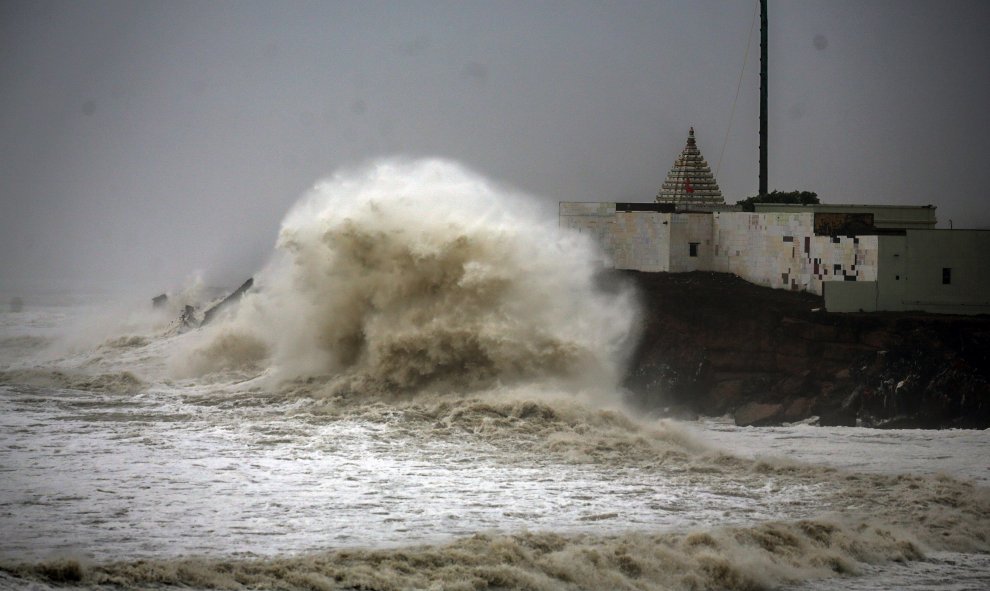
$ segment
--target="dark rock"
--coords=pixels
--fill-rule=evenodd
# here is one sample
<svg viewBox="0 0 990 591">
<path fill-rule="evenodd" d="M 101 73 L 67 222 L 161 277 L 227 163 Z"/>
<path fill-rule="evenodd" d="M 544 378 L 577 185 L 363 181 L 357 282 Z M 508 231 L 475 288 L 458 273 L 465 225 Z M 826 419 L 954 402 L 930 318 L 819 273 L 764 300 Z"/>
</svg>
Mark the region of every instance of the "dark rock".
<svg viewBox="0 0 990 591">
<path fill-rule="evenodd" d="M 859 413 L 860 401 L 863 395 L 863 387 L 858 387 L 840 399 L 836 398 L 842 393 L 835 391 L 831 392 L 834 396 L 824 400 L 819 400 L 812 411 L 820 416 L 820 425 L 825 426 L 856 426 L 859 420 Z"/>
<path fill-rule="evenodd" d="M 152 299 L 153 307 L 156 308 L 162 308 L 167 304 L 168 298 L 166 294 L 160 294 Z"/>
<path fill-rule="evenodd" d="M 840 408 L 845 411 L 855 412 L 861 403 L 860 401 L 863 391 L 863 387 L 859 386 L 844 399 Z"/>
<path fill-rule="evenodd" d="M 190 305 L 186 305 L 183 311 L 180 315 L 179 321 L 181 326 L 185 328 L 195 328 L 201 325 L 195 318 L 195 308 Z"/>
<path fill-rule="evenodd" d="M 800 395 L 809 392 L 808 383 L 809 372 L 805 371 L 800 375 L 791 375 L 778 382 L 774 387 L 774 391 L 778 394 L 788 398 Z"/>
<path fill-rule="evenodd" d="M 815 399 L 808 397 L 800 397 L 791 401 L 784 410 L 782 420 L 786 422 L 795 422 L 809 418 L 812 414 L 812 410 L 815 404 Z"/>
<path fill-rule="evenodd" d="M 885 347 L 891 337 L 886 331 L 880 330 L 875 330 L 863 334 L 860 338 L 860 342 L 868 346 L 875 348 L 881 348 Z"/>
<path fill-rule="evenodd" d="M 734 414 L 734 418 L 736 426 L 763 426 L 778 423 L 782 409 L 782 404 L 763 404 L 754 402 L 750 402 L 738 409 Z"/>
<path fill-rule="evenodd" d="M 820 413 L 819 425 L 832 427 L 833 426 L 856 427 L 859 423 L 856 416 L 847 414 L 842 412 L 834 412 Z"/>
<path fill-rule="evenodd" d="M 206 325 L 221 311 L 233 303 L 238 301 L 253 285 L 253 278 L 249 278 L 239 287 L 232 293 L 220 302 L 205 312 L 202 321 L 199 325 Z"/>
<path fill-rule="evenodd" d="M 749 405 L 782 405 L 779 418 L 792 423 L 818 414 L 823 425 L 908 425 L 912 420 L 925 427 L 990 428 L 990 316 L 952 316 L 912 313 L 835 314 L 811 311 L 822 306 L 821 298 L 811 294 L 763 288 L 726 274 L 700 272 L 679 274 L 615 272 L 624 282 L 634 284 L 642 295 L 644 322 L 641 341 L 633 352 L 625 384 L 633 401 L 649 411 L 668 407 L 687 408 L 704 415 L 718 416 L 735 407 L 742 411 Z"/>
<path fill-rule="evenodd" d="M 872 427 L 884 429 L 914 429 L 923 428 L 924 426 L 920 420 L 916 417 L 902 415 L 888 419 L 882 420 L 872 424 Z"/>
<path fill-rule="evenodd" d="M 705 406 L 712 411 L 712 414 L 718 415 L 722 414 L 730 408 L 738 405 L 741 401 L 745 387 L 745 381 L 740 379 L 732 379 L 716 383 L 707 393 L 707 397 L 713 401 Z"/>
<path fill-rule="evenodd" d="M 721 399 L 733 400 L 739 398 L 743 390 L 744 381 L 740 379 L 731 379 L 716 383 L 714 387 L 711 390 L 710 394 Z"/>
</svg>

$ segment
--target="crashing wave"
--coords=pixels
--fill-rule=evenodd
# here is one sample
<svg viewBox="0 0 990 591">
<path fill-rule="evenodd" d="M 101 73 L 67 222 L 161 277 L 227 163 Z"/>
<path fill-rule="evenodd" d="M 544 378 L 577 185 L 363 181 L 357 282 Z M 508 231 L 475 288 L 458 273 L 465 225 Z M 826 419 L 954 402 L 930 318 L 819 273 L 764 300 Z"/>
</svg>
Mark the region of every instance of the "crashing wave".
<svg viewBox="0 0 990 591">
<path fill-rule="evenodd" d="M 193 375 L 241 367 L 269 366 L 279 381 L 327 375 L 336 391 L 406 392 L 441 386 L 460 391 L 542 379 L 614 386 L 625 349 L 634 335 L 635 305 L 627 292 L 604 293 L 594 285 L 597 254 L 590 242 L 547 226 L 521 200 L 454 163 L 439 160 L 403 161 L 382 161 L 355 172 L 338 174 L 319 185 L 290 211 L 283 222 L 275 260 L 257 277 L 260 289 L 245 294 L 235 314 L 217 323 L 177 362 L 178 372 Z"/>
</svg>

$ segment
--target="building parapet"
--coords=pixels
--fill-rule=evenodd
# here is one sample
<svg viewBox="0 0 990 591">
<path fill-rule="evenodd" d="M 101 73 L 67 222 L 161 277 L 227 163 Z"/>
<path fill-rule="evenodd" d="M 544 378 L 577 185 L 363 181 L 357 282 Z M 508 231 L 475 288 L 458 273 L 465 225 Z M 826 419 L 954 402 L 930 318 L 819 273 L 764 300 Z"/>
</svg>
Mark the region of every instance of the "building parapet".
<svg viewBox="0 0 990 591">
<path fill-rule="evenodd" d="M 905 229 L 932 229 L 937 222 L 935 205 L 916 206 L 900 205 L 846 204 L 792 204 L 754 203 L 755 213 L 796 213 L 811 212 L 817 214 L 846 214 L 851 216 L 871 214 L 873 219 L 873 225 L 879 229 L 888 229 L 892 228 Z"/>
</svg>

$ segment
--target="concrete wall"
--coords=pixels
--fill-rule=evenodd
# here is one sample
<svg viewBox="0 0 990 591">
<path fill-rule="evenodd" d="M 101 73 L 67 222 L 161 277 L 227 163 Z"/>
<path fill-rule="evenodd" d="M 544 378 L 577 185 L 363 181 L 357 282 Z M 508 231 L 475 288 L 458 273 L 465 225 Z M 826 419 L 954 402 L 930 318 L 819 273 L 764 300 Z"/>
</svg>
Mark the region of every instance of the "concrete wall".
<svg viewBox="0 0 990 591">
<path fill-rule="evenodd" d="M 560 225 L 589 235 L 600 245 L 609 267 L 656 272 L 680 272 L 707 270 L 732 273 L 752 283 L 779 289 L 802 290 L 825 296 L 829 311 L 918 310 L 941 313 L 990 313 L 990 265 L 984 255 L 990 252 L 990 231 L 907 229 L 903 235 L 815 236 L 813 210 L 788 211 L 689 213 L 666 213 L 655 211 L 616 211 L 616 203 L 560 203 Z M 891 212 L 920 210 L 917 221 L 930 214 L 934 224 L 934 208 L 890 208 Z M 697 256 L 690 256 L 690 243 L 697 243 Z M 943 269 L 948 269 L 949 283 L 943 283 Z"/>
<path fill-rule="evenodd" d="M 785 213 L 777 212 L 756 213 L 736 212 L 692 213 L 664 213 L 652 211 L 616 211 L 616 203 L 586 203 L 560 202 L 560 225 L 588 235 L 599 244 L 609 267 L 655 272 L 682 272 L 705 270 L 733 273 L 751 282 L 773 288 L 799 290 L 822 294 L 822 283 L 830 281 L 876 281 L 877 236 L 845 237 L 814 236 L 814 212 Z M 691 256 L 691 243 L 697 244 L 697 256 Z"/>
<path fill-rule="evenodd" d="M 875 299 L 877 309 L 889 311 L 899 311 L 904 309 L 902 304 L 907 284 L 907 239 L 906 235 L 884 236 L 879 237 L 877 287 L 877 292 Z M 827 309 L 831 309 L 826 302 Z"/>
<path fill-rule="evenodd" d="M 558 226 L 577 231 L 588 236 L 598 244 L 606 260 L 602 262 L 610 267 L 614 265 L 614 241 L 612 237 L 612 233 L 615 215 L 615 203 L 608 203 L 559 202 Z"/>
<path fill-rule="evenodd" d="M 851 282 L 839 281 L 831 281 L 823 285 L 825 305 L 826 311 L 843 313 L 852 312 L 873 312 L 877 311 L 878 290 L 876 281 Z"/>
<path fill-rule="evenodd" d="M 605 265 L 613 268 L 660 272 L 670 271 L 671 214 L 651 211 L 616 211 L 615 203 L 590 203 L 560 202 L 559 207 L 559 225 L 588 235 L 599 244 L 606 258 Z"/>
<path fill-rule="evenodd" d="M 700 270 L 711 270 L 713 262 L 713 218 L 711 213 L 677 213 L 668 215 L 670 220 L 669 261 L 669 272 L 686 272 Z M 691 256 L 691 243 L 696 244 L 695 251 L 697 256 Z"/>
<path fill-rule="evenodd" d="M 617 212 L 614 217 L 612 238 L 615 268 L 659 272 L 671 270 L 669 263 L 670 258 L 669 249 L 671 242 L 670 218 L 671 214 L 655 212 Z"/>
<path fill-rule="evenodd" d="M 933 229 L 936 223 L 936 208 L 931 206 L 874 205 L 856 204 L 826 204 L 810 205 L 788 204 L 753 204 L 757 213 L 770 213 L 774 212 L 785 213 L 872 213 L 874 218 L 874 224 L 877 228 L 916 229 Z"/>
<path fill-rule="evenodd" d="M 990 230 L 909 230 L 906 234 L 906 248 L 905 281 L 901 302 L 902 310 L 924 310 L 929 312 L 967 314 L 990 313 L 990 263 L 986 257 L 990 249 Z M 949 284 L 943 284 L 943 269 L 949 269 Z"/>
<path fill-rule="evenodd" d="M 751 282 L 772 288 L 806 291 L 822 295 L 824 282 L 837 281 L 876 281 L 877 257 L 877 236 L 842 237 L 814 236 L 814 216 L 813 212 L 797 213 L 749 213 L 721 212 L 713 214 L 715 247 L 712 270 L 733 273 Z"/>
<path fill-rule="evenodd" d="M 967 314 L 990 313 L 990 266 L 982 256 L 990 247 L 990 231 L 966 230 L 909 230 L 902 236 L 880 236 L 877 280 L 872 291 L 865 287 L 859 288 L 854 284 L 828 284 L 825 291 L 826 309 L 831 312 L 882 311 L 920 311 L 936 313 Z M 948 276 L 949 283 L 943 283 L 943 269 L 949 269 Z"/>
</svg>

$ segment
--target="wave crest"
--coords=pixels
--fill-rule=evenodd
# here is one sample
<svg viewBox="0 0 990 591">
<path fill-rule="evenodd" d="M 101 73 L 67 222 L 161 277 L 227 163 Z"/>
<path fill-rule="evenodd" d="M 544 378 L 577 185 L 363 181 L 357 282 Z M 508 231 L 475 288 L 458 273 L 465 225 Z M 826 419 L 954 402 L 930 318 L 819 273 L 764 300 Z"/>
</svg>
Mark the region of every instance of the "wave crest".
<svg viewBox="0 0 990 591">
<path fill-rule="evenodd" d="M 905 534 L 869 522 L 843 523 L 818 520 L 768 523 L 748 528 L 729 528 L 685 534 L 671 533 L 606 536 L 529 533 L 513 535 L 475 535 L 446 545 L 374 550 L 343 550 L 297 557 L 248 560 L 206 559 L 149 560 L 92 566 L 71 560 L 59 560 L 30 565 L 0 566 L 15 576 L 65 583 L 137 587 L 164 585 L 217 588 L 352 589 L 401 589 L 416 588 L 473 589 L 492 588 L 539 589 L 761 589 L 789 583 L 857 572 L 861 564 L 922 559 L 924 555 L 915 542 Z"/>
<path fill-rule="evenodd" d="M 283 223 L 276 257 L 260 277 L 258 291 L 245 297 L 226 329 L 258 339 L 264 346 L 275 375 L 281 380 L 312 376 L 332 376 L 342 388 L 372 388 L 401 393 L 439 385 L 461 390 L 539 379 L 553 379 L 613 385 L 637 314 L 632 298 L 625 292 L 606 294 L 596 288 L 594 277 L 598 255 L 589 241 L 547 226 L 520 200 L 456 164 L 440 160 L 379 162 L 355 173 L 342 173 L 322 183 L 290 211 Z M 231 365 L 221 354 L 223 347 L 196 349 L 200 369 L 209 370 Z"/>
<path fill-rule="evenodd" d="M 0 384 L 12 384 L 42 388 L 68 389 L 91 392 L 105 392 L 113 394 L 126 394 L 144 391 L 147 386 L 143 381 L 130 372 L 124 371 L 119 372 L 94 374 L 78 372 L 66 372 L 41 368 L 34 368 L 6 371 L 0 371 Z"/>
</svg>

